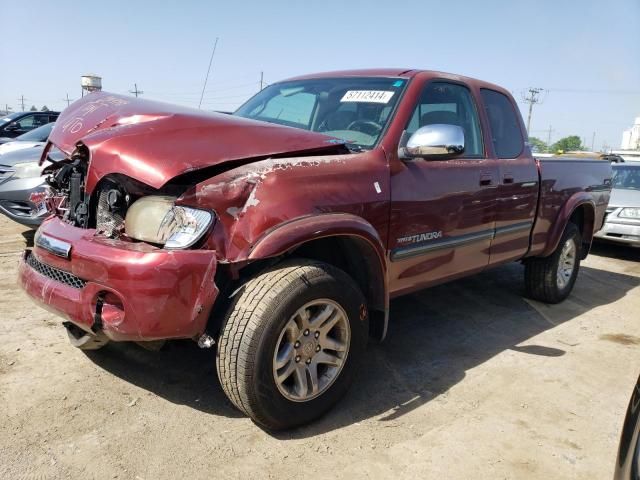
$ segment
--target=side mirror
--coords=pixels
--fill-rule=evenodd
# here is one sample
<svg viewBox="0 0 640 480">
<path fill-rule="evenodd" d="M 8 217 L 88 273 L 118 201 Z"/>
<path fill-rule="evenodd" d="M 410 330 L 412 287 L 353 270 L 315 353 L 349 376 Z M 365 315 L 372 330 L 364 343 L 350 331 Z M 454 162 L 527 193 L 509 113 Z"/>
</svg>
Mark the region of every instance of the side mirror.
<svg viewBox="0 0 640 480">
<path fill-rule="evenodd" d="M 401 158 L 444 158 L 462 154 L 465 150 L 464 133 L 463 129 L 457 125 L 445 124 L 433 124 L 419 128 L 408 140 L 405 147 L 401 148 Z"/>
<path fill-rule="evenodd" d="M 20 125 L 16 123 L 14 123 L 5 127 L 5 130 L 8 131 L 15 131 L 20 130 Z"/>
</svg>

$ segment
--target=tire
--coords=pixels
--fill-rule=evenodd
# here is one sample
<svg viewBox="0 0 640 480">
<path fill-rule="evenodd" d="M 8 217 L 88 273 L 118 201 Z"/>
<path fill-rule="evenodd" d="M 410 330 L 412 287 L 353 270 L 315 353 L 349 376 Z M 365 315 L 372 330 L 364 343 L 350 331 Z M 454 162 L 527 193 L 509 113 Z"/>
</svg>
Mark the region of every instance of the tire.
<svg viewBox="0 0 640 480">
<path fill-rule="evenodd" d="M 316 261 L 298 259 L 277 265 L 248 281 L 234 299 L 226 315 L 218 343 L 217 356 L 217 372 L 223 390 L 232 403 L 259 425 L 270 430 L 279 430 L 305 424 L 325 413 L 345 394 L 352 381 L 365 350 L 368 337 L 368 317 L 364 297 L 352 279 L 344 272 L 330 265 Z M 320 333 L 322 327 L 308 329 L 298 328 L 303 316 L 309 321 L 308 325 L 328 325 L 334 322 L 336 326 L 327 332 Z M 343 351 L 325 349 L 325 344 L 337 334 L 342 337 L 338 343 Z M 325 355 L 334 356 L 332 366 L 323 362 Z M 320 318 L 328 311 L 333 312 L 327 321 Z M 286 367 L 278 367 L 281 357 L 285 359 Z M 289 378 L 285 376 L 290 367 L 295 369 Z M 312 382 L 312 370 L 316 372 L 316 382 Z M 277 381 L 276 376 L 286 377 L 285 381 Z"/>
<path fill-rule="evenodd" d="M 64 324 L 65 325 L 69 340 L 72 346 L 84 351 L 97 350 L 104 347 L 109 343 L 109 339 L 101 332 L 99 332 L 94 335 L 89 334 L 69 322 Z"/>
<path fill-rule="evenodd" d="M 566 299 L 573 289 L 578 273 L 580 265 L 580 256 L 582 240 L 578 227 L 572 223 L 568 223 L 556 250 L 549 257 L 539 258 L 530 258 L 525 261 L 525 287 L 527 296 L 533 299 L 552 304 L 558 303 Z M 572 266 L 569 274 L 568 257 L 562 253 L 572 252 Z"/>
</svg>

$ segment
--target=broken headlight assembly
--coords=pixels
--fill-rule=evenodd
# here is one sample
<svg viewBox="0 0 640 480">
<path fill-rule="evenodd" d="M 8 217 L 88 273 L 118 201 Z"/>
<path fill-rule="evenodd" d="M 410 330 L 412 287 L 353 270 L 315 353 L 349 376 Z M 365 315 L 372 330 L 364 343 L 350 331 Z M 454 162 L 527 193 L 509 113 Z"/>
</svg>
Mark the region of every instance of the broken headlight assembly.
<svg viewBox="0 0 640 480">
<path fill-rule="evenodd" d="M 168 249 L 183 249 L 192 246 L 207 232 L 213 221 L 214 217 L 212 213 L 208 211 L 174 204 L 176 197 L 162 196 L 145 196 L 134 202 L 127 211 L 125 221 L 125 233 L 130 238 L 162 246 Z"/>
</svg>

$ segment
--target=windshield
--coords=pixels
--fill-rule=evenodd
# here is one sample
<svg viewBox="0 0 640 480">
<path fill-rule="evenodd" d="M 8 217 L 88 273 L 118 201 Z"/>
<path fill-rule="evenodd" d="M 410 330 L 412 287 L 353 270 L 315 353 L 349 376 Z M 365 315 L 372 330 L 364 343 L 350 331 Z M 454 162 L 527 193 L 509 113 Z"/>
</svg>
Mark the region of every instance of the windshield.
<svg viewBox="0 0 640 480">
<path fill-rule="evenodd" d="M 16 112 L 0 117 L 0 127 L 2 127 L 7 124 L 11 122 L 14 119 L 24 114 L 22 113 L 24 112 Z"/>
<path fill-rule="evenodd" d="M 15 138 L 15 140 L 20 141 L 24 141 L 43 142 L 47 140 L 55 123 L 52 122 L 34 129 Z"/>
<path fill-rule="evenodd" d="M 371 148 L 376 144 L 390 118 L 392 112 L 406 83 L 405 79 L 389 78 L 372 78 L 344 77 L 314 79 L 284 82 L 272 85 L 264 89 L 239 108 L 233 115 L 322 133 L 340 139 L 352 147 Z"/>
<path fill-rule="evenodd" d="M 613 168 L 613 175 L 612 180 L 614 189 L 625 189 L 640 190 L 640 166 L 617 166 Z"/>
</svg>

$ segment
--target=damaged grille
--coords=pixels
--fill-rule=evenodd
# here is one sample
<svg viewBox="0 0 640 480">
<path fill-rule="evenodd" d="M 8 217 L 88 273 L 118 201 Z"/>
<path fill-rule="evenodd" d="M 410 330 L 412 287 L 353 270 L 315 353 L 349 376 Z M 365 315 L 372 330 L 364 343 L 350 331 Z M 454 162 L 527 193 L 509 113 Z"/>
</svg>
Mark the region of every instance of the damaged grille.
<svg viewBox="0 0 640 480">
<path fill-rule="evenodd" d="M 33 254 L 29 253 L 26 259 L 26 263 L 33 269 L 42 275 L 61 283 L 77 289 L 81 289 L 85 286 L 86 282 L 78 277 L 72 274 L 45 264 L 37 260 Z"/>
</svg>

